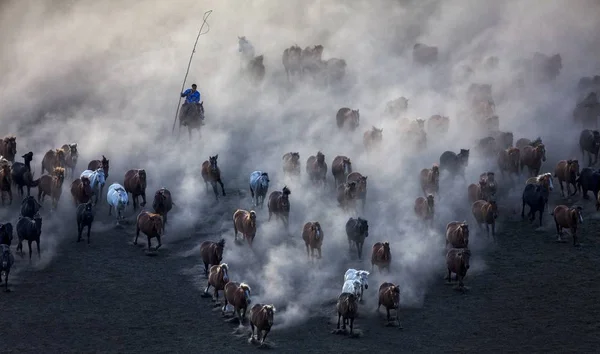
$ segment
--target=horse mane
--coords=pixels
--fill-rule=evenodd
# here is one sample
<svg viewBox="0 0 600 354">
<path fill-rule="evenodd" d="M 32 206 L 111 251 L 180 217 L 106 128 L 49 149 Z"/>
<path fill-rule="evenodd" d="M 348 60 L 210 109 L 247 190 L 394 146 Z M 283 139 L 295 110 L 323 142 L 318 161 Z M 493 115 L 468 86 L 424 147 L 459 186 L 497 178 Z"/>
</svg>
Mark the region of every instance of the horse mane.
<svg viewBox="0 0 600 354">
<path fill-rule="evenodd" d="M 12 135 L 7 135 L 9 136 L 5 136 L 4 141 L 16 140 L 16 136 Z"/>
<path fill-rule="evenodd" d="M 55 166 L 54 171 L 55 174 L 62 173 L 64 174 L 65 170 L 63 167 L 56 167 Z"/>
<path fill-rule="evenodd" d="M 273 312 L 276 312 L 276 309 L 273 304 L 268 304 L 270 305 L 264 305 L 264 308 L 269 309 Z"/>
<path fill-rule="evenodd" d="M 218 246 L 222 248 L 225 246 L 225 241 L 226 243 L 225 239 L 221 238 L 223 239 L 221 239 L 215 244 Z"/>
<path fill-rule="evenodd" d="M 239 288 L 244 288 L 249 291 L 251 291 L 251 290 L 250 286 L 246 283 L 242 282 L 241 284 L 240 282 Z"/>
<path fill-rule="evenodd" d="M 222 263 L 219 265 L 219 269 L 223 269 L 228 270 L 228 266 L 227 263 Z"/>
</svg>

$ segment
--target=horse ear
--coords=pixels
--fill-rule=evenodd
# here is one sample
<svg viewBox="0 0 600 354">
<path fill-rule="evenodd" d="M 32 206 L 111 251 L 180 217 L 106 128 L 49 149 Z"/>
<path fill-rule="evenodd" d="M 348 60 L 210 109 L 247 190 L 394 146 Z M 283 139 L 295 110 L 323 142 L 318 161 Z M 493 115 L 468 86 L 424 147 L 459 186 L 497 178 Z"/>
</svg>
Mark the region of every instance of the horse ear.
<svg viewBox="0 0 600 354">
<path fill-rule="evenodd" d="M 215 159 L 218 159 L 218 154 L 216 154 L 215 157 Z"/>
</svg>

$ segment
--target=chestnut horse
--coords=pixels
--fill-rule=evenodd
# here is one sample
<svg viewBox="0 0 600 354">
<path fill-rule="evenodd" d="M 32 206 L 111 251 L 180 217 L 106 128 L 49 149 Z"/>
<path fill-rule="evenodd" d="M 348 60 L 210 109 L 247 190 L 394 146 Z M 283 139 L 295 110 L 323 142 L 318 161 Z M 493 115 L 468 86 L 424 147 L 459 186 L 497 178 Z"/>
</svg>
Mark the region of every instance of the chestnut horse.
<svg viewBox="0 0 600 354">
<path fill-rule="evenodd" d="M 58 203 L 62 192 L 62 188 L 64 181 L 64 176 L 65 172 L 64 168 L 60 167 L 56 167 L 53 172 L 53 176 L 47 175 L 42 175 L 39 179 L 33 182 L 38 184 L 38 200 L 41 204 L 44 200 L 45 196 L 50 196 L 52 200 L 52 210 L 56 209 Z"/>
<path fill-rule="evenodd" d="M 356 111 L 350 108 L 344 107 L 339 109 L 336 115 L 336 119 L 337 127 L 341 129 L 347 127 L 350 131 L 354 131 L 359 125 L 360 114 L 358 108 Z"/>
<path fill-rule="evenodd" d="M 66 154 L 64 150 L 60 149 L 53 150 L 48 150 L 44 156 L 41 165 L 41 171 L 42 175 L 46 170 L 50 173 L 57 167 L 65 167 L 65 160 Z"/>
<path fill-rule="evenodd" d="M 470 267 L 470 258 L 471 254 L 469 248 L 452 248 L 447 251 L 446 257 L 446 262 L 448 273 L 447 279 L 450 284 L 451 282 L 451 274 L 454 273 L 456 274 L 455 280 L 459 281 L 459 288 L 464 288 L 463 280 L 465 277 L 467 272 Z"/>
<path fill-rule="evenodd" d="M 416 198 L 414 205 L 414 210 L 417 217 L 426 222 L 429 221 L 430 226 L 433 226 L 434 214 L 434 196 L 430 193 L 427 198 L 421 197 Z"/>
<path fill-rule="evenodd" d="M 83 203 L 87 203 L 92 198 L 93 192 L 91 185 L 90 179 L 84 176 L 76 179 L 72 183 L 70 189 L 74 202 L 75 206 Z"/>
<path fill-rule="evenodd" d="M 379 129 L 372 125 L 372 129 L 366 131 L 363 135 L 363 143 L 367 151 L 371 150 L 371 149 L 381 145 L 382 139 L 382 133 L 383 129 Z"/>
<path fill-rule="evenodd" d="M 141 211 L 137 218 L 136 235 L 133 244 L 137 246 L 137 241 L 141 230 L 147 236 L 148 244 L 148 250 L 151 251 L 151 239 L 156 237 L 158 244 L 154 250 L 154 251 L 158 250 L 162 245 L 161 241 L 162 231 L 164 229 L 162 216 L 154 213 L 150 213 L 146 211 Z"/>
<path fill-rule="evenodd" d="M 101 160 L 91 160 L 88 164 L 88 165 L 87 169 L 90 170 L 94 171 L 101 167 L 103 168 L 105 176 L 105 178 L 109 178 L 109 161 L 103 154 Z M 102 195 L 102 190 L 101 193 Z"/>
<path fill-rule="evenodd" d="M 388 273 L 390 272 L 391 254 L 389 242 L 378 242 L 373 245 L 372 250 L 372 255 L 371 260 L 372 268 L 371 272 L 373 272 L 374 267 L 376 264 L 381 274 L 383 268 L 387 269 Z"/>
<path fill-rule="evenodd" d="M 578 224 L 583 223 L 582 211 L 582 207 L 579 206 L 575 207 L 568 207 L 564 205 L 557 205 L 554 209 L 551 215 L 553 215 L 556 226 L 557 232 L 557 241 L 562 242 L 561 236 L 562 236 L 564 228 L 568 228 L 573 238 L 573 246 L 579 246 L 579 243 L 577 233 Z"/>
<path fill-rule="evenodd" d="M 273 324 L 274 320 L 274 313 L 276 312 L 276 308 L 272 305 L 255 304 L 250 311 L 250 323 L 252 332 L 251 339 L 259 341 L 262 346 Z M 255 333 L 255 326 L 256 328 L 256 336 Z"/>
<path fill-rule="evenodd" d="M 480 181 L 484 181 L 485 183 L 485 189 L 484 194 L 487 195 L 488 199 L 491 198 L 496 198 L 497 186 L 495 179 L 495 173 L 490 171 L 487 172 L 484 172 L 480 174 Z"/>
<path fill-rule="evenodd" d="M 201 174 L 205 184 L 206 190 L 208 193 L 208 183 L 210 183 L 214 192 L 217 202 L 219 198 L 217 186 L 217 183 L 219 183 L 221 187 L 223 196 L 226 196 L 226 193 L 224 189 L 224 185 L 221 178 L 221 174 L 220 169 L 218 166 L 218 154 L 214 156 L 209 156 L 209 160 L 204 161 L 202 165 Z"/>
<path fill-rule="evenodd" d="M 561 196 L 564 196 L 564 191 L 563 182 L 566 182 L 567 189 L 567 193 L 570 197 L 576 194 L 578 190 L 577 185 L 577 178 L 580 174 L 580 169 L 578 161 L 579 160 L 573 159 L 571 160 L 562 160 L 558 162 L 554 172 L 554 176 L 558 179 L 561 190 Z M 574 189 L 573 194 L 570 194 L 570 185 L 573 185 Z"/>
<path fill-rule="evenodd" d="M 379 291 L 379 295 L 377 311 L 379 312 L 380 307 L 382 304 L 385 308 L 387 313 L 387 323 L 391 324 L 390 310 L 396 310 L 396 318 L 397 326 L 401 327 L 399 319 L 400 297 L 400 287 L 389 282 L 385 282 L 380 285 Z"/>
<path fill-rule="evenodd" d="M 314 183 L 322 183 L 322 186 L 325 187 L 327 170 L 328 167 L 326 162 L 324 154 L 319 150 L 316 155 L 316 156 L 312 155 L 307 159 L 306 166 L 306 172 L 310 180 Z"/>
<path fill-rule="evenodd" d="M 521 169 L 520 162 L 521 160 L 520 151 L 518 148 L 511 147 L 511 148 L 506 149 L 499 152 L 497 162 L 503 178 L 505 171 L 508 175 L 510 179 L 513 173 L 519 177 L 521 173 Z"/>
<path fill-rule="evenodd" d="M 306 222 L 303 228 L 302 237 L 305 243 L 306 249 L 307 257 L 314 259 L 315 255 L 315 250 L 319 251 L 318 252 L 318 259 L 321 259 L 322 257 L 321 249 L 324 235 L 321 226 L 319 222 Z M 310 247 L 310 252 L 308 251 Z"/>
<path fill-rule="evenodd" d="M 487 181 L 483 180 L 479 180 L 478 184 L 470 184 L 467 189 L 468 197 L 469 202 L 472 203 L 478 200 L 488 200 L 489 198 L 487 186 Z"/>
<path fill-rule="evenodd" d="M 268 208 L 269 214 L 268 221 L 270 221 L 273 214 L 278 218 L 282 220 L 284 224 L 286 230 L 288 230 L 289 224 L 289 217 L 290 207 L 289 196 L 291 192 L 285 185 L 281 191 L 273 191 L 269 196 L 268 204 Z"/>
<path fill-rule="evenodd" d="M 446 231 L 446 248 L 449 244 L 454 248 L 467 248 L 469 240 L 469 229 L 468 225 L 466 221 L 461 222 L 457 221 L 452 221 L 447 224 Z"/>
<path fill-rule="evenodd" d="M 125 173 L 123 186 L 124 186 L 126 192 L 131 194 L 131 200 L 133 200 L 133 207 L 135 211 L 137 209 L 138 201 L 138 196 L 142 196 L 142 202 L 139 206 L 144 207 L 146 204 L 146 195 L 147 177 L 145 169 L 133 169 L 129 170 Z M 129 199 L 128 202 L 129 205 Z"/>
<path fill-rule="evenodd" d="M 228 266 L 225 262 L 219 265 L 215 265 L 211 266 L 209 273 L 207 286 L 203 294 L 208 294 L 208 291 L 211 286 L 214 288 L 213 297 L 213 301 L 218 301 L 218 291 L 222 290 L 224 291 L 225 286 L 229 281 L 228 270 Z"/>
<path fill-rule="evenodd" d="M 353 172 L 348 174 L 346 182 L 356 182 L 356 199 L 360 199 L 362 202 L 362 206 L 363 212 L 365 204 L 367 193 L 367 180 L 368 176 L 364 176 L 358 172 Z"/>
<path fill-rule="evenodd" d="M 297 152 L 288 152 L 282 156 L 283 164 L 283 171 L 285 176 L 300 176 L 300 154 Z"/>
<path fill-rule="evenodd" d="M 208 241 L 203 241 L 200 246 L 200 255 L 204 264 L 204 268 L 205 276 L 208 277 L 209 273 L 208 271 L 209 265 L 218 265 L 222 262 L 224 248 L 226 240 L 222 239 L 218 242 Z"/>
<path fill-rule="evenodd" d="M 526 165 L 528 167 L 529 175 L 532 176 L 538 175 L 543 161 L 546 161 L 546 152 L 544 144 L 541 143 L 534 147 L 530 145 L 525 146 L 521 150 L 521 173 Z"/>
<path fill-rule="evenodd" d="M 233 213 L 234 235 L 234 241 L 237 241 L 238 232 L 241 232 L 243 236 L 247 241 L 250 248 L 252 248 L 252 244 L 256 233 L 256 214 L 254 210 L 249 211 L 238 209 Z"/>
<path fill-rule="evenodd" d="M 0 141 L 0 155 L 5 157 L 9 162 L 15 162 L 15 157 L 17 152 L 17 148 L 16 137 L 14 136 L 7 136 L 1 140 Z"/>
<path fill-rule="evenodd" d="M 334 159 L 332 163 L 331 171 L 334 178 L 334 188 L 338 189 L 337 186 L 347 181 L 347 177 L 352 171 L 352 165 L 350 159 L 346 156 L 337 155 Z"/>
<path fill-rule="evenodd" d="M 8 194 L 9 204 L 12 204 L 13 197 L 11 188 L 12 182 L 11 170 L 9 165 L 4 164 L 0 166 L 0 191 L 2 203 L 3 207 L 5 203 L 5 194 Z"/>
<path fill-rule="evenodd" d="M 247 307 L 251 304 L 251 300 L 250 296 L 251 288 L 245 283 L 241 283 L 230 281 L 225 284 L 223 291 L 225 300 L 222 309 L 222 314 L 224 314 L 227 309 L 228 304 L 232 304 L 234 308 L 234 312 L 237 316 L 239 320 L 240 325 L 243 324 L 246 317 Z"/>
<path fill-rule="evenodd" d="M 154 212 L 162 216 L 164 221 L 163 226 L 163 235 L 164 233 L 164 228 L 168 221 L 168 212 L 172 209 L 173 203 L 170 191 L 163 187 L 156 191 L 153 202 L 153 206 Z"/>
<path fill-rule="evenodd" d="M 476 200 L 472 205 L 472 213 L 475 219 L 481 230 L 482 229 L 481 224 L 485 224 L 488 238 L 490 233 L 489 226 L 491 225 L 493 239 L 495 240 L 496 233 L 495 232 L 495 223 L 498 216 L 498 208 L 497 204 L 495 200 L 485 201 L 487 200 Z"/>
<path fill-rule="evenodd" d="M 421 170 L 419 177 L 422 190 L 425 196 L 429 194 L 435 194 L 439 195 L 439 177 L 440 173 L 438 164 L 434 164 L 430 170 L 426 168 Z"/>
</svg>

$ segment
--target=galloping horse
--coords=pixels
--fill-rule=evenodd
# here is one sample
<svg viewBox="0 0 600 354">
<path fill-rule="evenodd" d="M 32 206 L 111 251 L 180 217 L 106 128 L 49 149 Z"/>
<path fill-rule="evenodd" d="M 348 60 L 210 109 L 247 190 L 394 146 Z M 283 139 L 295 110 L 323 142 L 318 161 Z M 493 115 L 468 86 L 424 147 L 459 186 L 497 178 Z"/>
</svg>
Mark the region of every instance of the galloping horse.
<svg viewBox="0 0 600 354">
<path fill-rule="evenodd" d="M 544 144 L 540 143 L 536 146 L 526 145 L 521 150 L 521 172 L 527 165 L 530 176 L 535 176 L 539 174 L 541 166 L 543 161 L 546 161 L 546 152 Z"/>
<path fill-rule="evenodd" d="M 117 212 L 117 224 L 119 224 L 119 220 L 123 219 L 122 213 L 129 202 L 128 195 L 123 186 L 117 183 L 114 183 L 109 186 L 107 194 L 107 202 L 109 206 L 109 217 L 112 213 L 113 206 Z"/>
<path fill-rule="evenodd" d="M 284 224 L 286 230 L 288 230 L 289 222 L 289 217 L 290 207 L 289 196 L 291 192 L 285 185 L 281 191 L 273 191 L 269 196 L 268 206 L 269 216 L 268 221 L 270 221 L 273 213 L 278 218 L 282 220 Z"/>
<path fill-rule="evenodd" d="M 90 180 L 90 184 L 93 193 L 95 197 L 94 205 L 96 205 L 98 201 L 98 197 L 102 190 L 105 184 L 105 177 L 104 170 L 100 167 L 94 171 L 90 170 L 85 170 L 81 173 L 80 177 L 86 177 Z"/>
<path fill-rule="evenodd" d="M 102 160 L 93 160 L 88 163 L 88 165 L 87 169 L 93 171 L 98 169 L 99 168 L 103 168 L 105 176 L 105 178 L 109 178 L 109 161 L 103 154 L 102 156 Z M 102 189 L 101 192 L 102 194 Z"/>
<path fill-rule="evenodd" d="M 70 176 L 73 176 L 74 172 L 74 170 L 78 161 L 78 156 L 79 158 L 77 147 L 77 143 L 72 143 L 70 144 L 64 144 L 61 148 L 65 153 L 65 170 L 70 172 Z"/>
<path fill-rule="evenodd" d="M 260 206 L 261 208 L 264 206 L 264 202 L 269 186 L 269 182 L 270 182 L 268 174 L 265 172 L 259 171 L 255 171 L 250 174 L 249 183 L 250 190 L 251 194 L 253 207 Z"/>
<path fill-rule="evenodd" d="M 143 208 L 146 204 L 146 194 L 145 192 L 147 184 L 147 177 L 145 169 L 134 169 L 126 172 L 123 185 L 127 193 L 131 193 L 133 202 L 133 207 L 135 211 L 137 208 L 137 203 L 138 196 L 141 196 L 143 201 L 139 204 Z"/>
<path fill-rule="evenodd" d="M 72 182 L 70 190 L 73 197 L 74 202 L 76 206 L 82 203 L 86 203 L 92 199 L 93 193 L 90 180 L 88 177 L 83 176 L 76 179 Z"/>
<path fill-rule="evenodd" d="M 42 175 L 46 170 L 49 174 L 57 167 L 65 167 L 65 151 L 62 149 L 57 149 L 53 150 L 48 150 L 44 156 L 41 165 L 41 171 Z"/>
<path fill-rule="evenodd" d="M 211 183 L 216 200 L 218 201 L 218 196 L 217 183 L 219 183 L 221 187 L 223 196 L 226 196 L 226 193 L 224 189 L 224 185 L 221 179 L 221 173 L 217 163 L 218 158 L 218 154 L 214 156 L 209 156 L 209 160 L 203 162 L 202 167 L 201 174 L 204 181 L 207 192 L 208 192 L 208 183 Z"/>
<path fill-rule="evenodd" d="M 43 175 L 37 180 L 35 182 L 38 186 L 38 201 L 41 203 L 47 195 L 51 197 L 52 201 L 52 209 L 56 209 L 59 200 L 62 193 L 62 186 L 64 182 L 64 176 L 65 170 L 61 167 L 56 167 L 53 172 L 53 176 L 47 175 Z"/>
<path fill-rule="evenodd" d="M 316 155 L 316 156 L 312 155 L 307 159 L 306 166 L 306 172 L 310 179 L 314 183 L 321 182 L 325 188 L 327 168 L 327 164 L 325 161 L 325 155 L 319 150 Z"/>
<path fill-rule="evenodd" d="M 15 156 L 17 152 L 17 148 L 16 137 L 14 136 L 6 136 L 5 138 L 1 139 L 0 140 L 0 155 L 4 156 L 9 162 L 14 162 L 15 160 Z"/>
</svg>

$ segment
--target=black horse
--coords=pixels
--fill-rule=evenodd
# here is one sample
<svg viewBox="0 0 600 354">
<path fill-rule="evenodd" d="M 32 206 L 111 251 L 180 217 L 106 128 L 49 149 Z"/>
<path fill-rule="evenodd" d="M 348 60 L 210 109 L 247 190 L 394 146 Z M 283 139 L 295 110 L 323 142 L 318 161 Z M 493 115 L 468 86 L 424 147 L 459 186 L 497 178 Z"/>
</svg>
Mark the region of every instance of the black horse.
<svg viewBox="0 0 600 354">
<path fill-rule="evenodd" d="M 580 175 L 576 180 L 577 188 L 581 190 L 584 199 L 589 199 L 588 191 L 592 191 L 594 195 L 594 200 L 597 200 L 599 189 L 600 191 L 600 170 L 595 169 L 586 167 L 581 170 Z"/>
<path fill-rule="evenodd" d="M 549 191 L 547 187 L 543 185 L 533 184 L 527 184 L 523 192 L 522 199 L 522 210 L 521 217 L 524 218 L 524 210 L 526 203 L 530 209 L 528 214 L 530 222 L 533 222 L 535 219 L 535 213 L 539 211 L 539 216 L 540 228 L 542 225 L 542 219 L 545 208 L 548 201 Z"/>
<path fill-rule="evenodd" d="M 440 171 L 445 170 L 449 171 L 452 176 L 460 175 L 464 179 L 466 180 L 464 175 L 465 169 L 468 165 L 469 155 L 469 149 L 461 149 L 459 153 L 457 154 L 451 151 L 445 151 L 440 157 L 440 164 L 439 162 Z"/>
<path fill-rule="evenodd" d="M 598 155 L 600 148 L 600 132 L 596 130 L 590 131 L 592 130 L 584 129 L 580 135 L 579 144 L 582 155 L 582 159 L 585 160 L 585 152 L 588 152 L 588 156 L 589 158 L 588 163 L 588 167 L 592 165 L 597 163 L 598 159 Z M 592 155 L 594 155 L 594 161 L 592 164 Z"/>
<path fill-rule="evenodd" d="M 362 250 L 365 239 L 368 235 L 368 221 L 359 217 L 357 218 L 349 218 L 347 222 L 345 227 L 349 245 L 349 252 L 352 252 L 352 242 L 356 245 L 359 260 L 362 259 Z"/>
<path fill-rule="evenodd" d="M 33 218 L 36 213 L 40 210 L 42 206 L 41 205 L 33 196 L 28 196 L 23 199 L 20 212 L 21 216 L 26 217 Z"/>
<path fill-rule="evenodd" d="M 78 228 L 78 237 L 77 242 L 80 242 L 81 240 L 83 230 L 87 225 L 87 243 L 90 244 L 90 239 L 91 227 L 94 220 L 94 212 L 93 212 L 91 200 L 86 203 L 78 204 L 76 212 L 76 216 Z"/>
</svg>

